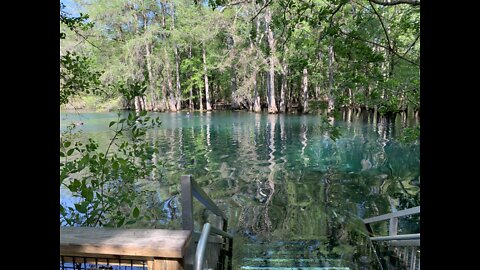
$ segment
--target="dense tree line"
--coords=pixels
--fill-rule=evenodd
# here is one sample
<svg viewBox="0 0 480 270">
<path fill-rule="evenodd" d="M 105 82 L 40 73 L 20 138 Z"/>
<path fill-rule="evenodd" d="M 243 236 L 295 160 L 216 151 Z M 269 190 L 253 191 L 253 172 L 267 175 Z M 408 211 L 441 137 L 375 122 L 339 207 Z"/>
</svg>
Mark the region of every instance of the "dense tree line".
<svg viewBox="0 0 480 270">
<path fill-rule="evenodd" d="M 383 113 L 405 111 L 412 113 L 418 112 L 420 108 L 419 98 L 420 2 L 415 0 L 213 0 L 206 1 L 174 0 L 78 0 L 77 3 L 84 15 L 68 21 L 65 11 L 61 8 L 61 65 L 62 75 L 61 82 L 62 104 L 66 103 L 68 97 L 93 93 L 107 100 L 116 98 L 121 101 L 120 107 L 147 111 L 176 111 L 184 109 L 212 110 L 218 108 L 242 109 L 257 112 L 265 110 L 270 113 L 328 111 L 341 108 L 370 109 Z"/>
</svg>

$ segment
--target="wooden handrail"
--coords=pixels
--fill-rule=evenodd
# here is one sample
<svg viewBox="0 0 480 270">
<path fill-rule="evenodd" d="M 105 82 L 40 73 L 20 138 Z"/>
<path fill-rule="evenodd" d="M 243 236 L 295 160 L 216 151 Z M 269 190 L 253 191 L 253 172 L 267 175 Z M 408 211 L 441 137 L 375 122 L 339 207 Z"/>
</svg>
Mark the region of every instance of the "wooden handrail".
<svg viewBox="0 0 480 270">
<path fill-rule="evenodd" d="M 91 262 L 92 257 L 101 260 L 106 260 L 108 265 L 108 259 L 125 260 L 146 261 L 149 270 L 159 269 L 163 265 L 169 265 L 169 269 L 184 269 L 184 265 L 183 258 L 188 251 L 187 249 L 190 244 L 192 236 L 191 231 L 179 230 L 147 229 L 129 229 L 107 228 L 79 227 L 60 227 L 60 256 L 66 259 L 69 257 L 79 257 L 85 259 L 84 263 Z"/>
</svg>

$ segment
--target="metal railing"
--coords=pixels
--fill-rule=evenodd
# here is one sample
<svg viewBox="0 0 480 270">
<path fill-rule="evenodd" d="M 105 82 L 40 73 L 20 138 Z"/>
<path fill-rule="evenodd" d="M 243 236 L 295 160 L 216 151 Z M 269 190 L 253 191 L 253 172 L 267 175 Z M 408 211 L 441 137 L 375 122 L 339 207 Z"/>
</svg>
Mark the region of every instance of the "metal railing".
<svg viewBox="0 0 480 270">
<path fill-rule="evenodd" d="M 205 260 L 205 253 L 209 234 L 210 235 L 215 234 L 220 235 L 229 239 L 230 241 L 233 240 L 233 236 L 213 226 L 212 227 L 210 223 L 205 223 L 207 224 L 204 224 L 203 228 L 197 247 L 195 255 L 194 270 L 201 270 Z"/>
<path fill-rule="evenodd" d="M 206 247 L 210 235 L 214 234 L 222 237 L 222 246 L 220 249 L 219 268 L 221 269 L 225 268 L 225 260 L 228 256 L 227 270 L 232 270 L 232 259 L 233 237 L 227 233 L 228 223 L 226 216 L 193 179 L 193 175 L 184 175 L 181 177 L 182 213 L 182 230 L 190 230 L 194 236 L 196 236 L 200 233 L 194 231 L 193 198 L 195 198 L 209 210 L 222 219 L 222 229 L 219 229 L 207 223 L 204 224 L 202 232 L 198 241 L 198 245 L 195 253 L 194 248 L 195 237 L 190 246 L 184 259 L 185 265 L 188 267 L 193 266 L 194 269 L 201 269 L 204 263 Z"/>
<path fill-rule="evenodd" d="M 420 269 L 420 233 L 410 234 L 398 234 L 398 219 L 407 216 L 418 214 L 420 214 L 420 206 L 415 207 L 378 216 L 365 219 L 363 221 L 370 236 L 370 240 L 376 243 L 386 243 L 390 251 L 402 262 L 404 267 L 408 269 Z M 388 231 L 388 236 L 375 236 L 370 223 L 372 223 L 389 220 Z"/>
<path fill-rule="evenodd" d="M 420 246 L 420 234 L 398 235 L 398 220 L 399 218 L 416 214 L 420 214 L 420 206 L 415 207 L 378 216 L 370 218 L 364 219 L 363 221 L 367 229 L 370 234 L 372 241 L 381 241 L 404 240 L 419 240 L 415 244 L 416 246 Z M 386 221 L 384 220 L 389 220 L 389 236 L 374 237 L 373 231 L 370 225 L 372 223 L 382 221 Z"/>
</svg>

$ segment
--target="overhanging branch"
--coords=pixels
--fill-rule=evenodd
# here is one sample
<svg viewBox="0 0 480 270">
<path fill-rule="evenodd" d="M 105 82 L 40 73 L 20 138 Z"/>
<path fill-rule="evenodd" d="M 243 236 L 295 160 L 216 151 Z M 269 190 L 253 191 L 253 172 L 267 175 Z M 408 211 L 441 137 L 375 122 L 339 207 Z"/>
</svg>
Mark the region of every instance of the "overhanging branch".
<svg viewBox="0 0 480 270">
<path fill-rule="evenodd" d="M 257 12 L 255 16 L 254 15 L 250 21 L 252 22 L 262 11 L 264 9 L 273 1 L 271 0 L 270 0 L 266 3 L 265 4 L 265 5 L 261 7 L 259 11 Z"/>
<path fill-rule="evenodd" d="M 372 3 L 370 1 L 369 3 L 374 11 L 374 12 L 377 16 L 381 24 L 385 34 L 388 44 L 388 50 L 391 51 L 393 50 L 391 44 L 388 34 L 388 32 L 383 22 L 381 17 L 374 7 Z"/>
<path fill-rule="evenodd" d="M 348 37 L 358 40 L 374 45 L 381 47 L 385 49 L 389 50 L 389 47 L 386 46 L 381 44 L 360 38 L 356 36 L 351 35 L 340 30 L 339 31 L 340 33 Z M 407 62 L 416 66 L 420 66 L 420 64 L 413 62 L 413 61 L 406 58 L 398 53 L 394 50 L 389 51 L 399 58 Z"/>
<path fill-rule="evenodd" d="M 369 0 L 369 2 L 372 2 L 381 5 L 385 6 L 389 6 L 401 4 L 409 4 L 414 6 L 419 5 L 420 5 L 420 0 L 388 0 L 384 1 L 378 0 Z"/>
</svg>

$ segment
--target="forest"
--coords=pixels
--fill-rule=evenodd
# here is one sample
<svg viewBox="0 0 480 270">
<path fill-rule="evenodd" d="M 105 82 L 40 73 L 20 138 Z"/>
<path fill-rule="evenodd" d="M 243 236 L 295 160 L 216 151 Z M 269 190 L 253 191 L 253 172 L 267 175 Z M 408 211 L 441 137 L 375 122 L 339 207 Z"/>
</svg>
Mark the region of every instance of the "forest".
<svg viewBox="0 0 480 270">
<path fill-rule="evenodd" d="M 240 110 L 272 113 L 329 113 L 346 108 L 358 111 L 366 110 L 386 114 L 403 112 L 418 117 L 420 106 L 420 1 L 413 0 L 209 0 L 75 0 L 60 4 L 60 96 L 62 109 L 85 109 L 99 111 L 111 111 L 122 109 L 141 111 L 173 112 L 183 110 Z"/>
</svg>

